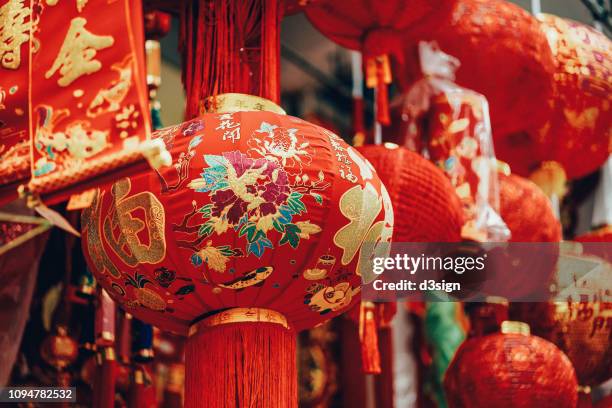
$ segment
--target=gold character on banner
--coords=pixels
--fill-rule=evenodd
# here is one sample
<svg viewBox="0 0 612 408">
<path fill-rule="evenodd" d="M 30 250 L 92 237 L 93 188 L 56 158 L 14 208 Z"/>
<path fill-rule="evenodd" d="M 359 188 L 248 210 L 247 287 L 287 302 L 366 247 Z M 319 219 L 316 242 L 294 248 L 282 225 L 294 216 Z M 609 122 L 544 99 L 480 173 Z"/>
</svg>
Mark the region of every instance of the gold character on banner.
<svg viewBox="0 0 612 408">
<path fill-rule="evenodd" d="M 94 58 L 96 55 L 97 51 L 112 46 L 114 42 L 113 36 L 101 36 L 93 34 L 84 27 L 88 20 L 81 17 L 77 17 L 71 20 L 70 26 L 60 50 L 52 66 L 45 74 L 45 78 L 50 79 L 58 70 L 61 76 L 57 82 L 59 86 L 65 87 L 70 85 L 74 81 L 83 75 L 88 75 L 99 71 L 102 67 L 102 63 Z"/>
<path fill-rule="evenodd" d="M 88 117 L 96 117 L 104 113 L 117 111 L 121 108 L 121 104 L 127 95 L 132 85 L 133 58 L 130 53 L 123 60 L 112 65 L 111 69 L 117 73 L 117 78 L 105 88 L 98 91 L 88 107 L 86 113 Z"/>
<path fill-rule="evenodd" d="M 166 253 L 165 230 L 165 215 L 163 207 L 159 200 L 150 192 L 144 191 L 128 197 L 131 187 L 130 179 L 121 179 L 111 188 L 114 202 L 114 209 L 105 217 L 103 228 L 104 237 L 115 254 L 127 265 L 135 267 L 140 263 L 156 264 L 164 259 Z"/>
<path fill-rule="evenodd" d="M 82 12 L 88 1 L 89 0 L 76 0 L 76 4 L 77 10 L 79 13 Z M 49 6 L 53 6 L 57 5 L 59 0 L 46 0 L 46 4 Z"/>
<path fill-rule="evenodd" d="M 30 8 L 24 5 L 25 0 L 9 0 L 6 4 L 0 7 L 0 64 L 3 68 L 10 69 L 18 69 L 21 62 L 21 45 L 29 40 L 29 37 L 32 26 Z"/>
</svg>

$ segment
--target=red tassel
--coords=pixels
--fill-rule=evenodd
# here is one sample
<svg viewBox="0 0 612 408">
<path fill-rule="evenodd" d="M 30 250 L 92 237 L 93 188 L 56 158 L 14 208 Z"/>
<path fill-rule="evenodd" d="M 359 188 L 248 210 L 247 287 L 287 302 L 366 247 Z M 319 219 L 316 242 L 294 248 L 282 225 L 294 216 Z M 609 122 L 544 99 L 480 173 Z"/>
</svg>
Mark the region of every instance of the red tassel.
<svg viewBox="0 0 612 408">
<path fill-rule="evenodd" d="M 115 400 L 115 389 L 117 369 L 117 365 L 114 351 L 112 347 L 104 347 L 99 352 L 95 386 L 94 393 L 94 407 L 99 408 L 113 408 Z"/>
<path fill-rule="evenodd" d="M 188 119 L 197 116 L 200 110 L 200 103 L 208 97 L 223 93 L 234 92 L 262 96 L 275 102 L 279 100 L 280 91 L 279 80 L 281 2 L 277 0 L 227 0 L 223 1 L 195 0 L 184 3 L 181 15 L 181 30 L 183 66 L 183 81 L 186 92 L 186 115 Z"/>
<path fill-rule="evenodd" d="M 189 363 L 186 368 L 185 399 L 185 408 L 197 407 L 233 408 L 238 407 L 272 407 L 297 408 L 296 333 L 279 324 L 264 322 L 237 322 L 202 328 L 188 338 L 186 346 L 186 359 Z"/>
<path fill-rule="evenodd" d="M 359 337 L 361 344 L 361 354 L 362 358 L 363 372 L 367 374 L 377 374 L 381 373 L 380 358 L 378 343 L 377 326 L 375 312 L 375 307 L 372 303 L 366 302 L 362 302 L 360 307 Z"/>
</svg>

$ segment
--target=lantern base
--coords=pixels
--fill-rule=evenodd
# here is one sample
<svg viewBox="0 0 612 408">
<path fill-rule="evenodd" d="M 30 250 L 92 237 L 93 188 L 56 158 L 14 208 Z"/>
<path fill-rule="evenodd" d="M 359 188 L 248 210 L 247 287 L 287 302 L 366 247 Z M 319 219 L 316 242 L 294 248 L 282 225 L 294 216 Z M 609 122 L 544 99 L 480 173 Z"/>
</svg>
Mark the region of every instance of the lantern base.
<svg viewBox="0 0 612 408">
<path fill-rule="evenodd" d="M 276 407 L 297 408 L 296 333 L 288 327 L 283 316 L 274 311 L 254 308 L 242 309 L 237 308 L 224 311 L 199 322 L 190 328 L 190 335 L 186 343 L 185 407 Z"/>
</svg>

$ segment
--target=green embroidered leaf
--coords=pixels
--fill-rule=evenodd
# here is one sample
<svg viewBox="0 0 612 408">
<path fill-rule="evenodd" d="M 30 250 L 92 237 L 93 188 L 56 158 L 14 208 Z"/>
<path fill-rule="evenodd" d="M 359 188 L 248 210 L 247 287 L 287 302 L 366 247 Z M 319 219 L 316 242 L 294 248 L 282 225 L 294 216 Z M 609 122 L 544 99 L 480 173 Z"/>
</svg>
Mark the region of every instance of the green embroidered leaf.
<svg viewBox="0 0 612 408">
<path fill-rule="evenodd" d="M 311 196 L 318 202 L 316 203 L 322 204 L 323 200 L 321 195 L 317 193 L 311 193 Z"/>
<path fill-rule="evenodd" d="M 281 245 L 289 243 L 291 247 L 296 248 L 298 245 L 300 240 L 299 233 L 301 232 L 299 227 L 294 224 L 290 223 L 290 224 L 285 225 L 285 231 L 279 243 Z"/>
<path fill-rule="evenodd" d="M 273 225 L 274 229 L 281 233 L 284 232 L 284 225 L 282 224 L 281 223 L 278 218 L 274 218 L 273 223 Z"/>
<path fill-rule="evenodd" d="M 214 229 L 214 221 L 209 220 L 205 223 L 201 225 L 198 231 L 198 236 L 207 236 L 211 235 Z"/>
<path fill-rule="evenodd" d="M 198 209 L 198 212 L 202 214 L 204 218 L 205 217 L 207 218 L 211 217 L 211 213 L 213 205 L 211 204 L 207 204 Z"/>
<path fill-rule="evenodd" d="M 288 205 L 294 213 L 299 214 L 302 212 L 306 211 L 306 206 L 302 203 L 301 198 L 304 196 L 300 193 L 296 192 L 292 192 L 289 196 L 287 200 Z"/>
<path fill-rule="evenodd" d="M 244 236 L 246 233 L 247 237 L 247 239 L 250 243 L 254 240 L 253 238 L 255 234 L 256 229 L 256 225 L 253 221 L 249 221 L 240 229 L 239 236 Z"/>
</svg>

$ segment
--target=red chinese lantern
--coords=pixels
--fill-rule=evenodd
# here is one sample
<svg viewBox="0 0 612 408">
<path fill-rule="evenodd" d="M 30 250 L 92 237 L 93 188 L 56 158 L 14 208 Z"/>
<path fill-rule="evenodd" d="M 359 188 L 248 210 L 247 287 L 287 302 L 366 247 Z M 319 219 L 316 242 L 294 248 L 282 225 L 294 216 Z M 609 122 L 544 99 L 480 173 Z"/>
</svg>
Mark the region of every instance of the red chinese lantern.
<svg viewBox="0 0 612 408">
<path fill-rule="evenodd" d="M 451 408 L 469 407 L 524 408 L 538 407 L 547 408 L 575 408 L 577 400 L 577 383 L 574 369 L 566 356 L 553 344 L 536 336 L 530 336 L 527 325 L 516 322 L 504 322 L 500 333 L 469 339 L 460 346 L 446 373 L 444 384 L 448 403 Z M 509 330 L 509 324 L 518 324 L 527 328 L 521 328 L 522 332 Z"/>
<path fill-rule="evenodd" d="M 398 147 L 394 145 L 379 146 L 375 145 L 365 145 L 357 150 L 370 162 L 387 188 L 397 216 L 394 223 L 393 242 L 459 242 L 461 238 L 461 230 L 463 223 L 463 216 L 461 203 L 448 179 L 440 169 L 421 156 L 403 147 Z"/>
<path fill-rule="evenodd" d="M 594 171 L 604 163 L 610 154 L 612 146 L 612 116 L 609 111 L 612 100 L 612 43 L 602 34 L 585 25 L 550 15 L 540 15 L 541 27 L 546 36 L 555 59 L 555 71 L 552 77 L 553 93 L 546 104 L 552 106 L 552 113 L 540 127 L 520 129 L 524 131 L 505 138 L 495 146 L 501 160 L 507 161 L 518 174 L 527 175 L 536 169 L 545 161 L 556 161 L 562 166 L 568 178 L 573 179 L 582 177 Z M 530 91 L 529 98 L 535 95 Z"/>
<path fill-rule="evenodd" d="M 391 83 L 391 69 L 389 63 L 389 57 L 397 59 L 399 64 L 403 65 L 402 39 L 406 36 L 419 37 L 438 25 L 444 16 L 451 11 L 456 0 L 437 0 L 433 1 L 421 0 L 400 1 L 398 0 L 373 3 L 365 0 L 356 1 L 342 0 L 316 1 L 305 8 L 305 13 L 314 26 L 333 41 L 344 47 L 355 50 L 360 50 L 364 55 L 364 68 L 366 75 L 366 86 L 377 89 L 377 114 L 379 122 L 389 124 L 387 85 Z"/>
<path fill-rule="evenodd" d="M 485 95 L 491 106 L 491 121 L 495 138 L 500 138 L 511 132 L 524 129 L 525 124 L 540 126 L 546 120 L 549 110 L 545 102 L 552 93 L 552 85 L 550 79 L 554 71 L 554 62 L 544 34 L 540 30 L 538 22 L 535 18 L 519 6 L 503 0 L 459 0 L 450 15 L 440 23 L 439 29 L 425 34 L 418 40 L 435 40 L 443 51 L 459 59 L 461 64 L 456 73 L 456 82 L 460 85 Z M 404 47 L 407 60 L 414 52 L 412 46 Z M 403 74 L 414 79 L 414 71 Z"/>
<path fill-rule="evenodd" d="M 595 386 L 605 381 L 612 376 L 612 303 L 598 302 L 546 302 L 544 303 L 514 303 L 511 307 L 512 317 L 528 323 L 532 328 L 533 333 L 554 343 L 565 352 L 575 368 L 580 386 Z"/>
<path fill-rule="evenodd" d="M 528 180 L 515 175 L 507 175 L 499 172 L 500 194 L 500 214 L 511 232 L 510 242 L 559 242 L 562 238 L 561 226 L 553 211 L 549 200 L 537 185 Z"/>
<path fill-rule="evenodd" d="M 361 253 L 362 242 L 389 241 L 392 233 L 392 207 L 384 186 L 363 157 L 334 134 L 300 119 L 285 116 L 280 108 L 263 99 L 230 93 L 214 99 L 220 113 L 206 113 L 186 123 L 156 132 L 173 154 L 173 166 L 167 170 L 142 174 L 116 182 L 112 188 L 102 190 L 83 216 L 83 245 L 91 268 L 101 285 L 131 314 L 162 329 L 188 335 L 186 347 L 186 406 L 293 406 L 297 404 L 295 352 L 295 333 L 331 318 L 348 309 L 359 298 L 361 270 L 367 270 L 370 253 Z"/>
</svg>

